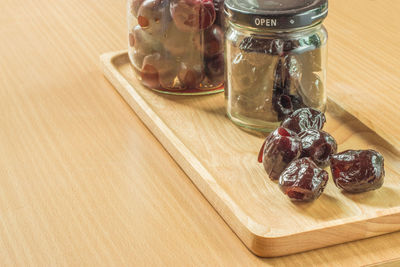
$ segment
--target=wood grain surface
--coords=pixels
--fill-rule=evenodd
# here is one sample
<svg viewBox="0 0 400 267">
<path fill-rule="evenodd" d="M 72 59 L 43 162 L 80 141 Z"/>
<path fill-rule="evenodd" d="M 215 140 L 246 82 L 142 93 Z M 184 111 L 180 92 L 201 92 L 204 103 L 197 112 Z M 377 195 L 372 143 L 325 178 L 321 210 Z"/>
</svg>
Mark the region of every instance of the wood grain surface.
<svg viewBox="0 0 400 267">
<path fill-rule="evenodd" d="M 126 51 L 107 53 L 101 56 L 105 75 L 145 124 L 149 128 L 215 209 L 252 252 L 259 256 L 268 257 L 281 256 L 383 234 L 400 230 L 400 153 L 387 142 L 333 102 L 328 101 L 327 121 L 323 129 L 332 134 L 337 142 L 339 151 L 350 149 L 374 149 L 381 152 L 385 159 L 385 184 L 380 190 L 359 194 L 342 194 L 331 181 L 320 198 L 312 203 L 294 203 L 282 194 L 275 182 L 270 180 L 266 174 L 263 165 L 257 162 L 258 152 L 265 138 L 257 133 L 251 134 L 236 126 L 226 118 L 224 94 L 219 94 L 200 97 L 168 96 L 156 93 L 141 85 L 133 70 Z"/>
<path fill-rule="evenodd" d="M 387 261 L 400 257 L 400 232 L 276 259 L 260 259 L 249 252 L 177 165 L 103 76 L 98 56 L 104 52 L 123 49 L 127 46 L 125 23 L 125 1 L 117 0 L 68 0 L 44 1 L 0 0 L 0 194 L 0 262 L 2 266 L 151 266 L 158 265 L 181 266 L 288 266 L 294 262 L 300 266 L 358 266 Z M 351 36 L 346 27 L 336 27 L 336 36 L 331 27 L 349 17 L 344 15 L 349 4 L 369 5 L 375 16 L 374 23 L 380 25 L 378 34 L 387 30 L 386 25 L 380 23 L 388 13 L 400 8 L 400 3 L 393 1 L 336 0 L 331 2 L 330 14 L 326 24 L 330 32 L 330 84 L 343 81 L 339 72 L 351 72 L 355 63 L 364 66 L 362 77 L 363 83 L 378 70 L 387 69 L 386 61 L 396 64 L 392 57 L 385 56 L 385 62 L 369 66 L 369 58 L 357 57 L 350 64 L 347 59 L 354 52 L 354 43 L 339 44 L 338 37 L 346 33 Z M 398 43 L 400 37 L 393 33 L 391 42 L 382 46 L 386 54 L 399 52 Z M 369 25 L 362 12 L 353 12 L 352 20 L 357 19 L 356 23 Z M 369 43 L 384 42 L 371 36 L 366 39 Z M 360 81 L 348 77 L 354 85 Z M 400 24 L 396 16 L 392 23 Z M 336 68 L 337 76 L 332 79 Z"/>
<path fill-rule="evenodd" d="M 336 102 L 341 104 L 343 108 L 353 114 L 365 124 L 382 136 L 400 150 L 400 114 L 398 100 L 400 96 L 400 51 L 398 43 L 400 36 L 400 2 L 388 0 L 370 1 L 355 0 L 349 1 L 329 1 L 329 14 L 326 24 L 329 33 L 328 88 L 330 97 Z"/>
</svg>

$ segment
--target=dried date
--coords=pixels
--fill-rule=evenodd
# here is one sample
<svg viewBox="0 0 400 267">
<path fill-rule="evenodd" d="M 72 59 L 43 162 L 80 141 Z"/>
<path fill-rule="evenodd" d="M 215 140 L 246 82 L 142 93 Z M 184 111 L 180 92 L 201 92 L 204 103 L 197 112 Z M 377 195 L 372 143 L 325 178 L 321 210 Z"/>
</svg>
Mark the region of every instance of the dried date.
<svg viewBox="0 0 400 267">
<path fill-rule="evenodd" d="M 259 156 L 259 162 L 262 162 L 267 173 L 272 180 L 277 180 L 286 167 L 294 160 L 299 159 L 301 152 L 301 142 L 297 135 L 293 132 L 282 127 L 280 127 L 269 135 L 265 141 L 260 151 Z"/>
<path fill-rule="evenodd" d="M 321 195 L 325 188 L 327 184 L 329 177 L 328 173 L 324 170 L 320 168 L 309 158 L 302 158 L 292 162 L 284 171 L 279 178 L 279 184 L 280 188 L 291 200 L 296 201 L 310 201 L 316 199 Z"/>
<path fill-rule="evenodd" d="M 310 108 L 302 108 L 295 111 L 282 122 L 281 126 L 291 130 L 297 133 L 310 129 L 321 130 L 326 122 L 326 118 L 324 114 L 316 109 Z"/>
<path fill-rule="evenodd" d="M 299 63 L 294 56 L 286 55 L 278 60 L 275 69 L 274 73 L 273 92 L 272 101 L 273 107 L 276 112 L 278 116 L 278 120 L 282 121 L 284 119 L 294 111 L 299 109 L 305 107 L 302 97 L 298 93 L 300 88 L 301 72 Z"/>
<path fill-rule="evenodd" d="M 378 189 L 383 185 L 385 173 L 384 166 L 384 158 L 379 152 L 372 150 L 348 150 L 338 154 L 332 155 L 330 161 L 330 165 L 333 179 L 337 187 L 351 193 L 359 193 Z"/>
<path fill-rule="evenodd" d="M 323 131 L 319 131 L 314 129 L 309 129 L 304 131 L 299 134 L 299 138 L 301 139 L 302 145 L 302 150 L 301 157 L 310 157 L 320 168 L 324 168 L 329 165 L 329 160 L 331 155 L 337 153 L 337 144 L 334 138 L 328 133 Z"/>
</svg>

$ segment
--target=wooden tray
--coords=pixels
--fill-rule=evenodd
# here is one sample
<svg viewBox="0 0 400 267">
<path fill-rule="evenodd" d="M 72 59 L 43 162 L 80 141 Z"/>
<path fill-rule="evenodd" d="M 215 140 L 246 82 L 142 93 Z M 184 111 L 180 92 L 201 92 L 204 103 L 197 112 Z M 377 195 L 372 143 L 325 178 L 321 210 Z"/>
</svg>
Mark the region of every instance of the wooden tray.
<svg viewBox="0 0 400 267">
<path fill-rule="evenodd" d="M 101 55 L 105 75 L 186 173 L 202 193 L 249 249 L 257 255 L 267 257 L 285 255 L 379 235 L 400 230 L 400 168 L 399 153 L 387 142 L 357 120 L 330 101 L 327 114 L 328 122 L 324 129 L 331 133 L 338 141 L 339 150 L 372 148 L 381 152 L 385 156 L 386 182 L 380 190 L 356 195 L 340 193 L 331 179 L 324 193 L 316 202 L 303 204 L 294 204 L 283 195 L 276 184 L 267 177 L 262 165 L 257 163 L 257 155 L 264 137 L 250 134 L 242 130 L 229 121 L 225 115 L 224 98 L 223 94 L 197 97 L 161 95 L 141 86 L 131 70 L 127 54 L 123 51 Z"/>
</svg>

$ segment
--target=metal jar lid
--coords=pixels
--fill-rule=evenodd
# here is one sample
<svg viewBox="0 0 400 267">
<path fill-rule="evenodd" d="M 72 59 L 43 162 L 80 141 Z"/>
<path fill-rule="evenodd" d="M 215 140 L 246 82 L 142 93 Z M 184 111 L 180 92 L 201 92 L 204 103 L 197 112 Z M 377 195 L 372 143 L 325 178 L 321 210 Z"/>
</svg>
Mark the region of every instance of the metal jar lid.
<svg viewBox="0 0 400 267">
<path fill-rule="evenodd" d="M 328 0 L 225 0 L 225 13 L 228 19 L 234 23 L 240 25 L 263 29 L 289 29 L 306 27 L 321 21 L 327 16 L 328 10 Z"/>
</svg>

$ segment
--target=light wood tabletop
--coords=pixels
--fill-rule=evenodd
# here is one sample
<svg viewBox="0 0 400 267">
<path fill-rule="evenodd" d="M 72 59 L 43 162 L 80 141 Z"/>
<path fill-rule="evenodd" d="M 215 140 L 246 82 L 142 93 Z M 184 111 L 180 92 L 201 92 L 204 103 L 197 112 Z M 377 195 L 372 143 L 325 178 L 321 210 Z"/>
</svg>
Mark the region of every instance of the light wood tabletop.
<svg viewBox="0 0 400 267">
<path fill-rule="evenodd" d="M 313 265 L 358 266 L 390 261 L 400 258 L 400 232 L 280 258 L 264 259 L 256 257 L 244 246 L 151 133 L 103 76 L 99 58 L 101 53 L 123 49 L 127 46 L 125 0 L 109 0 L 87 1 L 73 0 L 44 1 L 0 0 L 0 262 L 1 266 L 56 266 L 114 266 L 149 266 L 154 265 L 187 266 L 195 265 L 222 266 L 291 265 L 309 266 Z M 399 59 L 393 55 L 399 55 L 400 30 L 392 34 L 388 44 L 397 49 L 389 53 L 381 53 L 384 58 L 375 65 L 366 67 L 371 61 L 353 54 L 354 48 L 350 40 L 341 40 L 337 33 L 344 30 L 347 23 L 381 24 L 400 10 L 400 2 L 386 0 L 376 1 L 355 0 L 351 1 L 336 0 L 331 3 L 330 16 L 326 24 L 331 36 L 330 53 L 339 53 L 350 58 L 348 65 L 338 66 L 336 61 L 330 62 L 332 77 L 340 79 L 340 71 L 352 73 L 364 83 L 370 78 L 365 68 L 388 71 L 384 63 L 398 68 L 390 70 L 395 80 L 399 75 Z M 399 101 L 396 84 L 391 86 L 386 77 L 380 77 L 395 95 L 394 102 Z M 361 19 L 362 12 L 376 12 L 376 18 Z M 353 60 L 363 65 L 364 75 L 354 68 Z M 355 32 L 355 38 L 362 38 L 363 34 Z M 386 5 L 385 9 L 375 7 L 379 4 Z M 357 14 L 357 18 L 350 16 L 351 11 Z M 358 10 L 356 4 L 365 6 Z M 381 40 L 383 48 L 386 40 Z"/>
</svg>

